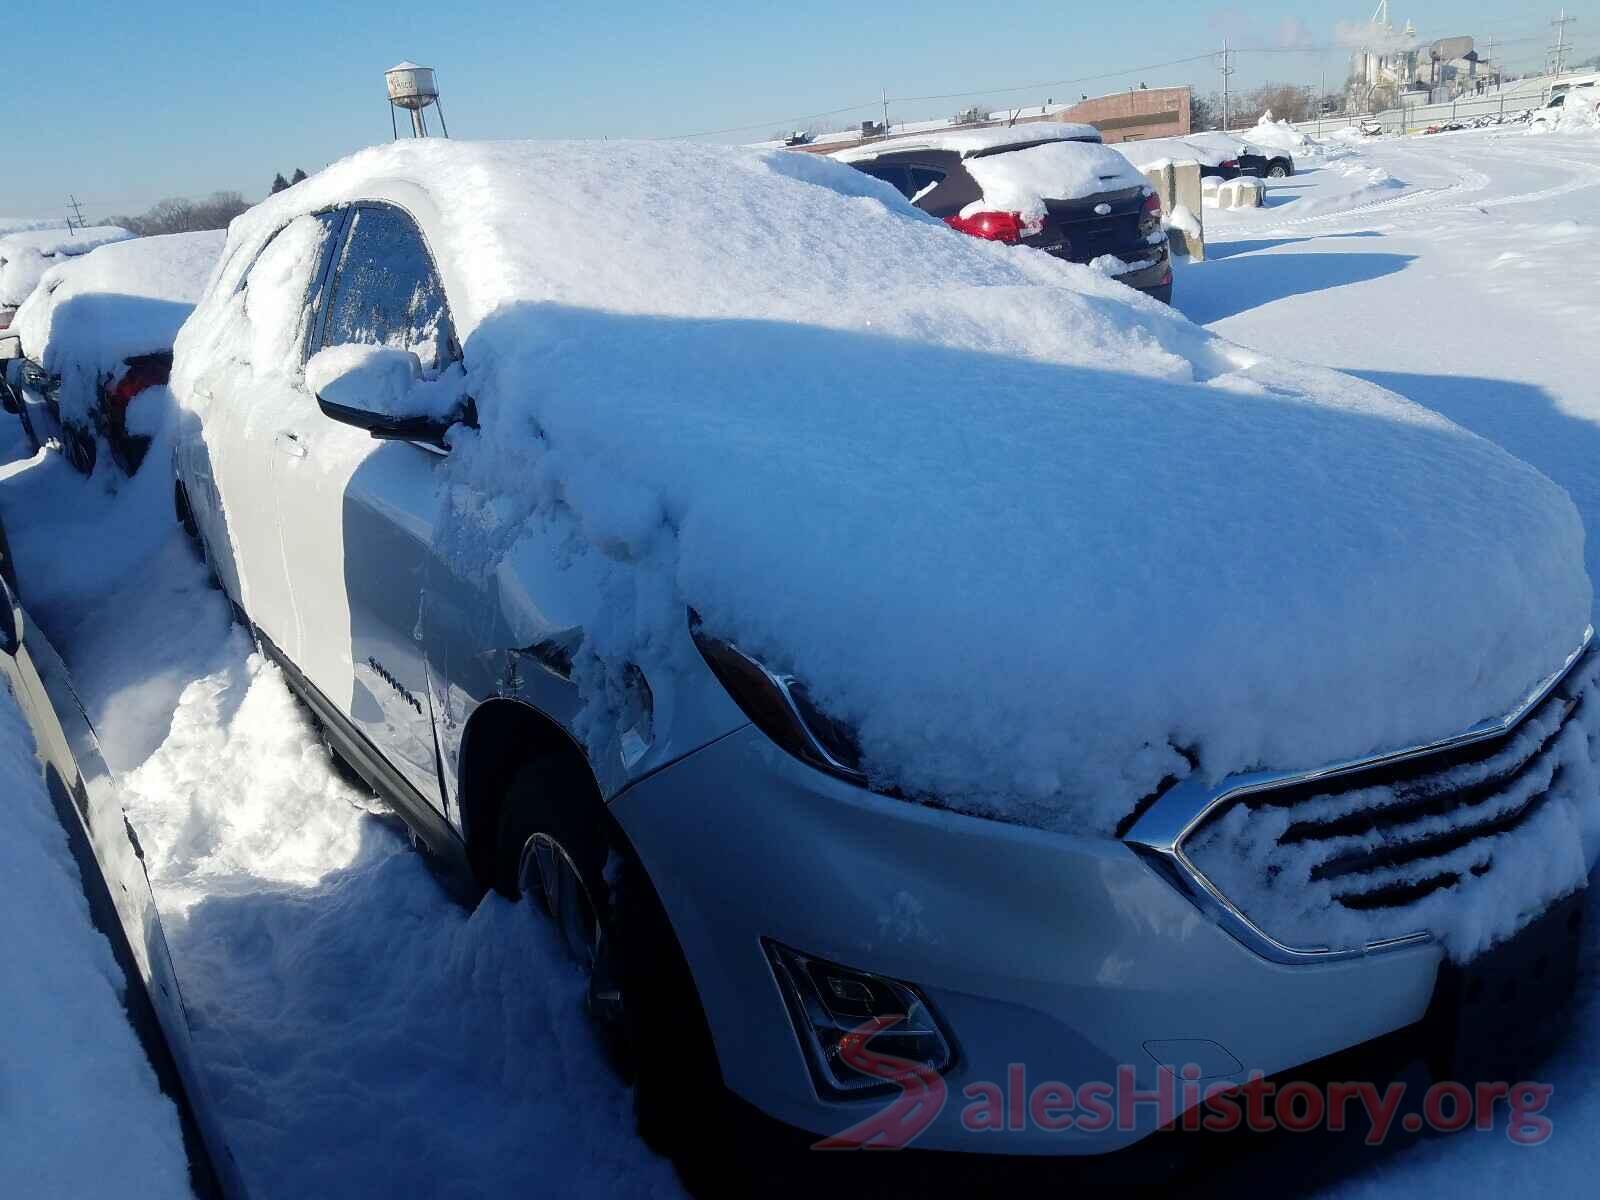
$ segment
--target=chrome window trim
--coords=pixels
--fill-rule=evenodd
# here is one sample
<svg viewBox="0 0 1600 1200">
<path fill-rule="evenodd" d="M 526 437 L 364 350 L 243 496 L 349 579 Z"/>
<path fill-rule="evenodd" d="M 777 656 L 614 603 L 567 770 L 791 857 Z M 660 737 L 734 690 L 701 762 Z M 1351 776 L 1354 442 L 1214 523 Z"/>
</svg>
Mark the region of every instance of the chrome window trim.
<svg viewBox="0 0 1600 1200">
<path fill-rule="evenodd" d="M 1273 962 L 1289 965 L 1331 962 L 1428 942 L 1433 936 L 1425 930 L 1345 949 L 1288 946 L 1257 926 L 1213 884 L 1186 854 L 1182 843 L 1219 808 L 1251 793 L 1318 781 L 1470 745 L 1507 734 L 1553 693 L 1592 646 L 1595 630 L 1586 626 L 1580 646 L 1569 655 L 1562 667 L 1534 686 L 1517 706 L 1500 718 L 1485 720 L 1450 738 L 1361 758 L 1339 761 L 1305 771 L 1261 771 L 1232 775 L 1212 786 L 1192 774 L 1161 795 L 1138 819 L 1123 839 L 1151 868 L 1248 949 Z"/>
</svg>

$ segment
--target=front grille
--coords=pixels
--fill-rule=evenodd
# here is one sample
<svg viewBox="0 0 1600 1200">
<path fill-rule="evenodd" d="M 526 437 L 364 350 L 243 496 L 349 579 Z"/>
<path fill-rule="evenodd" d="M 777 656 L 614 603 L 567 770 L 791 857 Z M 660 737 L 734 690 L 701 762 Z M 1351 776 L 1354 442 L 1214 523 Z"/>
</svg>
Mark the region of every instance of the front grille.
<svg viewBox="0 0 1600 1200">
<path fill-rule="evenodd" d="M 1252 923 L 1284 946 L 1299 949 L 1348 949 L 1420 933 L 1487 944 L 1532 919 L 1553 900 L 1583 885 L 1582 836 L 1568 836 L 1600 802 L 1596 746 L 1600 739 L 1600 702 L 1589 696 L 1597 656 L 1589 655 L 1546 700 L 1507 733 L 1463 747 L 1355 770 L 1334 777 L 1249 792 L 1214 809 L 1184 841 L 1183 851 L 1195 868 Z"/>
</svg>

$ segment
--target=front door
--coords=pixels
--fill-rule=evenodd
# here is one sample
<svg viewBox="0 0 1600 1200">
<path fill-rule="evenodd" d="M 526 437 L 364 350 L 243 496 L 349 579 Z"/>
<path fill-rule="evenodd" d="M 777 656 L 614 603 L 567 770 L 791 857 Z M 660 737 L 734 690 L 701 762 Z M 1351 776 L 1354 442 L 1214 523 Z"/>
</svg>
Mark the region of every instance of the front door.
<svg viewBox="0 0 1600 1200">
<path fill-rule="evenodd" d="M 364 431 L 328 419 L 303 386 L 285 427 L 294 451 L 280 460 L 274 490 L 295 607 L 302 615 L 301 646 L 296 665 L 428 801 L 444 812 L 433 729 L 433 710 L 422 637 L 436 498 L 437 449 L 405 442 L 376 440 Z M 305 353 L 350 343 L 394 346 L 417 353 L 425 371 L 436 371 L 458 355 L 443 290 L 422 236 L 408 215 L 392 205 L 361 205 L 354 208 L 327 281 L 328 300 Z"/>
</svg>

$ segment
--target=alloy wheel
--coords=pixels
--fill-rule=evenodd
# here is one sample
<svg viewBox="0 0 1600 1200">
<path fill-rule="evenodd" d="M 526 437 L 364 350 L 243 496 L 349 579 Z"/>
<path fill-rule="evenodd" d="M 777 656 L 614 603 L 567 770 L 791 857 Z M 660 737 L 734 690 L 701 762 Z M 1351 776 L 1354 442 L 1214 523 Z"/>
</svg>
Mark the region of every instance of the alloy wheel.
<svg viewBox="0 0 1600 1200">
<path fill-rule="evenodd" d="M 601 909 L 571 854 L 553 835 L 538 831 L 527 838 L 520 856 L 517 879 L 519 892 L 531 903 L 538 905 L 554 924 L 568 952 L 584 971 L 588 980 L 588 1004 L 591 1014 L 606 1030 L 620 1029 L 623 1016 L 623 997 L 614 977 L 607 928 Z"/>
</svg>

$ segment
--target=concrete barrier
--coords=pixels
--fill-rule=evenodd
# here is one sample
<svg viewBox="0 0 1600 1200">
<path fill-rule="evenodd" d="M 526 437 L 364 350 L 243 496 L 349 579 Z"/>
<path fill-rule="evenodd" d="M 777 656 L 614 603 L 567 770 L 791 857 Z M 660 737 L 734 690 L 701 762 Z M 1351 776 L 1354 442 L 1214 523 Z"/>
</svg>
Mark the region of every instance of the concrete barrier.
<svg viewBox="0 0 1600 1200">
<path fill-rule="evenodd" d="M 1201 169 L 1198 163 L 1162 161 L 1141 170 L 1160 200 L 1164 222 L 1168 231 L 1172 253 L 1187 255 L 1193 261 L 1202 261 L 1205 256 L 1202 212 L 1202 192 Z"/>
<path fill-rule="evenodd" d="M 1263 208 L 1267 189 L 1261 180 L 1250 177 L 1241 177 L 1221 182 L 1215 191 L 1215 206 L 1222 209 Z"/>
</svg>

